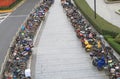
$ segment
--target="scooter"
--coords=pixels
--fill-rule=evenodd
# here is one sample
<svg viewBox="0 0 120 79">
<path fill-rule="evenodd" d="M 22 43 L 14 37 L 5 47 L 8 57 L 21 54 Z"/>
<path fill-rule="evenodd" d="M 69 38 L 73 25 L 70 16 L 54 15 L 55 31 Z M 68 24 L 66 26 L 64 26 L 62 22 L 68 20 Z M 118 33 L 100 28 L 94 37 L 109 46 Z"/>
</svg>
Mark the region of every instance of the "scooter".
<svg viewBox="0 0 120 79">
<path fill-rule="evenodd" d="M 97 58 L 93 58 L 92 64 L 95 66 L 96 66 L 99 71 L 103 70 L 106 65 L 104 57 L 99 58 L 95 57 Z"/>
</svg>

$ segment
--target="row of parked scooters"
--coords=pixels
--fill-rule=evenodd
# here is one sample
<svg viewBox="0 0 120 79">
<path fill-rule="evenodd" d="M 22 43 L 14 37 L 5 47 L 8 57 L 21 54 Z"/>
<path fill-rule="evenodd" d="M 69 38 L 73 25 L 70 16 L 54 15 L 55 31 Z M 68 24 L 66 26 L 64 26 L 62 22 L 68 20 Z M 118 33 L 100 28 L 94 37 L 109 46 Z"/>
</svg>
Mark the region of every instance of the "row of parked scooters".
<svg viewBox="0 0 120 79">
<path fill-rule="evenodd" d="M 70 0 L 61 0 L 61 5 L 63 6 L 64 10 L 66 13 L 66 15 L 69 19 L 71 23 L 75 30 L 77 36 L 80 40 L 83 48 L 85 48 L 85 50 L 87 53 L 88 51 L 92 60 L 92 63 L 99 71 L 104 70 L 106 74 L 107 75 L 108 75 L 110 79 L 120 79 L 120 66 L 119 62 L 113 54 L 113 51 L 111 47 L 105 45 L 105 40 L 104 42 L 103 36 L 98 34 L 89 23 L 83 16 Z"/>
<path fill-rule="evenodd" d="M 2 79 L 31 79 L 31 73 L 27 66 L 30 63 L 26 63 L 29 61 L 30 57 L 31 56 L 33 51 L 32 52 L 34 37 L 35 35 L 37 30 L 39 27 L 41 23 L 44 19 L 45 18 L 45 14 L 46 14 L 50 7 L 53 3 L 53 0 L 42 0 L 34 10 L 34 11 L 31 12 L 26 21 L 21 27 L 20 31 L 19 32 L 14 41 L 13 45 L 12 45 L 9 53 L 9 57 L 7 63 L 6 61 L 6 65 L 3 73 L 4 78 Z"/>
</svg>

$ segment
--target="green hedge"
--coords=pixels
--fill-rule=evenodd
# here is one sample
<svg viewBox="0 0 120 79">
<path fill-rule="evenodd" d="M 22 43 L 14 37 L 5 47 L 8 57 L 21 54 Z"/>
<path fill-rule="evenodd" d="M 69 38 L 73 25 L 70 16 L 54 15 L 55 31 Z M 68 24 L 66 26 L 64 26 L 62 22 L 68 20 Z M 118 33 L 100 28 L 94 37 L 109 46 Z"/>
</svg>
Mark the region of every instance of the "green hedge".
<svg viewBox="0 0 120 79">
<path fill-rule="evenodd" d="M 101 17 L 98 15 L 97 16 L 96 20 L 94 17 L 94 12 L 89 6 L 85 0 L 74 0 L 75 3 L 78 8 L 89 21 L 94 27 L 97 31 L 105 36 L 105 38 L 108 42 L 113 48 L 116 52 L 118 52 L 119 55 L 120 53 L 120 44 L 115 41 L 114 37 L 116 37 L 119 33 L 120 35 L 120 28 L 114 25 L 113 25 L 105 20 Z M 110 36 L 107 36 L 108 35 Z"/>
<path fill-rule="evenodd" d="M 120 44 L 120 34 L 119 34 L 115 37 L 115 41 Z"/>
<path fill-rule="evenodd" d="M 120 54 L 120 44 L 115 41 L 115 39 L 109 36 L 105 36 L 105 38 L 115 51 L 119 54 Z"/>
<path fill-rule="evenodd" d="M 89 21 L 94 27 L 98 32 L 104 35 L 110 35 L 114 37 L 118 34 L 120 33 L 120 28 L 116 27 L 118 26 L 113 25 L 105 20 L 101 17 L 98 15 L 97 16 L 96 20 L 94 17 L 94 12 L 89 6 L 85 0 L 74 0 L 75 3 L 78 8 L 79 10 L 80 8 L 80 10 L 83 14 Z"/>
<path fill-rule="evenodd" d="M 11 5 L 8 7 L 0 7 L 0 10 L 7 10 L 11 9 L 16 6 L 16 5 L 22 1 L 24 0 L 16 0 L 16 2 L 15 2 Z"/>
</svg>

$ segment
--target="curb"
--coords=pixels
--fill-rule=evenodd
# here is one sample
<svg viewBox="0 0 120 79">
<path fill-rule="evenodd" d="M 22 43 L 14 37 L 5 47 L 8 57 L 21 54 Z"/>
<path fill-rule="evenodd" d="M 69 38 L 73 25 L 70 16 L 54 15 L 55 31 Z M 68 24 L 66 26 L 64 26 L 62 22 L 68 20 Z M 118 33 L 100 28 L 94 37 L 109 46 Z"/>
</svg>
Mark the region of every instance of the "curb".
<svg viewBox="0 0 120 79">
<path fill-rule="evenodd" d="M 44 24 L 46 21 L 47 17 L 49 13 L 49 10 L 45 15 L 45 17 L 41 22 L 38 28 L 34 37 L 33 42 L 34 48 L 32 48 L 32 50 L 34 54 L 32 54 L 29 60 L 27 68 L 30 69 L 31 69 L 31 78 L 34 79 L 35 76 L 33 76 L 33 72 L 34 72 L 32 68 L 32 62 L 34 58 L 34 56 L 32 55 L 36 54 L 35 51 L 36 53 L 36 49 L 37 47 L 39 42 L 36 40 L 40 39 L 39 34 L 41 34 L 41 32 L 43 28 Z M 51 7 L 50 6 L 50 8 L 51 8 Z"/>
<path fill-rule="evenodd" d="M 120 11 L 116 10 L 118 11 L 115 11 L 115 13 L 120 15 Z"/>
<path fill-rule="evenodd" d="M 43 21 L 42 21 L 39 26 L 33 40 L 33 45 L 35 45 L 37 38 L 38 35 L 40 30 L 43 23 Z M 32 57 L 33 53 L 30 57 L 29 61 L 26 63 L 28 64 L 27 67 L 29 69 L 31 69 L 31 65 L 33 56 Z M 40 5 L 37 5 L 33 8 L 35 8 Z M 34 9 L 33 9 L 30 13 L 34 11 Z M 34 51 L 34 48 L 31 49 Z"/>
<path fill-rule="evenodd" d="M 14 11 L 23 4 L 26 0 L 22 0 L 21 2 L 16 5 L 16 6 L 9 10 L 0 10 L 0 13 L 9 13 Z"/>
<path fill-rule="evenodd" d="M 19 7 L 24 3 L 27 1 L 25 0 L 23 0 L 14 7 L 13 8 L 12 10 L 14 11 L 15 10 Z"/>
<path fill-rule="evenodd" d="M 13 10 L 0 10 L 0 13 L 8 13 L 13 12 Z"/>
</svg>

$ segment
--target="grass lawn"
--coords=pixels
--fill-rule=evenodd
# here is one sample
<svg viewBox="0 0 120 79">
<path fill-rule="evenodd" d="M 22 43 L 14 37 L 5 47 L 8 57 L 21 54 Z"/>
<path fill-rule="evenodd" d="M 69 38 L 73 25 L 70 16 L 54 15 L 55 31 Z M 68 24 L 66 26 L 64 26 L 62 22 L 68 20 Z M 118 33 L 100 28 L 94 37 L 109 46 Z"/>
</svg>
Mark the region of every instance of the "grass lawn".
<svg viewBox="0 0 120 79">
<path fill-rule="evenodd" d="M 97 16 L 96 20 L 94 17 L 94 12 L 89 6 L 85 0 L 74 0 L 75 3 L 80 10 L 90 22 L 98 32 L 104 35 L 109 34 L 112 36 L 116 36 L 119 32 L 120 34 L 120 28 L 116 27 L 118 26 L 113 25 L 105 20 L 101 17 L 98 15 Z"/>
<path fill-rule="evenodd" d="M 107 36 L 105 36 L 105 37 L 108 42 L 119 55 L 120 53 L 120 44 L 116 42 L 114 38 Z"/>
<path fill-rule="evenodd" d="M 89 6 L 85 0 L 74 0 L 75 3 L 78 8 L 89 21 L 99 33 L 101 33 L 104 37 L 105 35 L 105 38 L 107 41 L 112 47 L 112 49 L 113 47 L 115 51 L 120 54 L 120 44 L 116 42 L 115 43 L 114 37 L 116 37 L 120 32 L 120 28 L 114 25 L 113 25 L 105 20 L 101 17 L 98 15 L 97 16 L 96 20 L 94 17 L 94 12 Z M 106 36 L 110 36 L 111 37 L 106 37 Z"/>
</svg>

